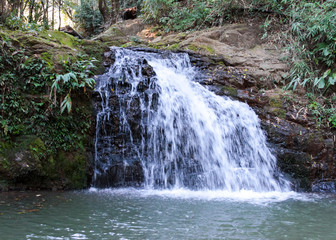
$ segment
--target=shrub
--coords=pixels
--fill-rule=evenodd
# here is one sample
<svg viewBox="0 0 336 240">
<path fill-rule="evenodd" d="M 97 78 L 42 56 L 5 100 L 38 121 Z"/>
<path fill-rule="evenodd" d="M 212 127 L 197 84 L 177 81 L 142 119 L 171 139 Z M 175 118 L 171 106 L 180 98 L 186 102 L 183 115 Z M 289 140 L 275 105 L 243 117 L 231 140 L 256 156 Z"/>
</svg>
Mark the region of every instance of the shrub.
<svg viewBox="0 0 336 240">
<path fill-rule="evenodd" d="M 99 10 L 98 11 L 97 1 L 91 0 L 81 0 L 81 4 L 77 7 L 76 12 L 74 16 L 74 19 L 76 23 L 80 27 L 84 29 L 84 31 L 90 35 L 92 34 L 96 34 L 102 31 L 101 27 L 103 23 L 103 18 Z"/>
</svg>

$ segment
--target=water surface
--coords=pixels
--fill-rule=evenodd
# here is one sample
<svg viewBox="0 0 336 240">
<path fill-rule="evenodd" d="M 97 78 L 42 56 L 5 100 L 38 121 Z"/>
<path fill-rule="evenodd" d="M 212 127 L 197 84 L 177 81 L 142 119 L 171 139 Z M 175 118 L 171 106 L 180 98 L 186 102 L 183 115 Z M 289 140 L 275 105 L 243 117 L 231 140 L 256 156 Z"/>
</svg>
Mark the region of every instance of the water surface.
<svg viewBox="0 0 336 240">
<path fill-rule="evenodd" d="M 107 189 L 103 190 L 92 189 L 87 191 L 73 192 L 12 192 L 0 194 L 0 227 L 1 239 L 336 239 L 336 200 L 334 195 L 319 195 L 271 192 L 267 193 L 257 193 L 248 191 L 237 193 L 219 191 L 163 190 L 165 191 L 151 190 L 119 189 L 115 190 Z"/>
</svg>

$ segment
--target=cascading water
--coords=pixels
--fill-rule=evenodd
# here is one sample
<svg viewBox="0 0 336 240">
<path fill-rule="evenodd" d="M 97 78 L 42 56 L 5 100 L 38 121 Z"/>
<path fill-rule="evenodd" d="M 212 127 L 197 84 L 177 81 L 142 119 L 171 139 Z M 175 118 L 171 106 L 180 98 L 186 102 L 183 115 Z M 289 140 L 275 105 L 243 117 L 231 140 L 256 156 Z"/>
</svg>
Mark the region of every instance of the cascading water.
<svg viewBox="0 0 336 240">
<path fill-rule="evenodd" d="M 97 111 L 97 126 L 96 130 L 94 186 L 101 187 L 128 185 L 141 185 L 147 188 L 163 188 L 184 187 L 192 189 L 203 189 L 235 191 L 243 190 L 264 191 L 281 191 L 289 189 L 289 183 L 276 172 L 276 160 L 266 145 L 266 139 L 259 125 L 259 119 L 250 107 L 246 104 L 216 95 L 194 80 L 199 73 L 191 65 L 188 55 L 184 53 L 153 53 L 116 48 L 111 48 L 115 55 L 115 61 L 108 71 L 97 80 L 96 93 L 98 102 Z"/>
</svg>

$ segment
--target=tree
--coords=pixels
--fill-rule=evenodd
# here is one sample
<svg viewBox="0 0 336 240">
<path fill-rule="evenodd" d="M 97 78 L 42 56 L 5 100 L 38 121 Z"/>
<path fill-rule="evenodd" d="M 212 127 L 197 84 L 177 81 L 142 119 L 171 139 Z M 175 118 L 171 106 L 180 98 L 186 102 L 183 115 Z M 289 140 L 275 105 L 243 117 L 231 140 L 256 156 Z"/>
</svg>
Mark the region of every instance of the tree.
<svg viewBox="0 0 336 240">
<path fill-rule="evenodd" d="M 74 16 L 74 20 L 79 26 L 83 28 L 88 35 L 90 35 L 94 33 L 98 33 L 100 27 L 103 23 L 103 17 L 101 13 L 98 9 L 97 2 L 94 0 L 81 0 L 81 4 L 77 7 L 76 12 Z"/>
<path fill-rule="evenodd" d="M 116 22 L 117 22 L 119 12 L 120 8 L 119 0 L 98 0 L 98 2 L 99 10 L 104 20 L 105 27 L 106 26 L 108 26 Z"/>
</svg>

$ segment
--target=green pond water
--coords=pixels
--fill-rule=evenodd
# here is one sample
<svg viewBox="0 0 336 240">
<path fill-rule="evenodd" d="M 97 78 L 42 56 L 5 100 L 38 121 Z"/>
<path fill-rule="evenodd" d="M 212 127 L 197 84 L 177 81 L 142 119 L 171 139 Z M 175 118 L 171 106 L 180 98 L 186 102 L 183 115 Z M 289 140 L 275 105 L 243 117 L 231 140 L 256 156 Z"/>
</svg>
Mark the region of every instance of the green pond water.
<svg viewBox="0 0 336 240">
<path fill-rule="evenodd" d="M 290 193 L 258 193 L 246 191 L 235 193 L 219 191 L 192 191 L 179 189 L 166 191 L 150 190 L 120 189 L 115 190 L 109 189 L 101 190 L 91 189 L 86 191 L 72 192 L 16 192 L 0 193 L 0 239 L 324 239 L 336 239 L 336 199 L 334 195 L 321 195 Z"/>
</svg>

